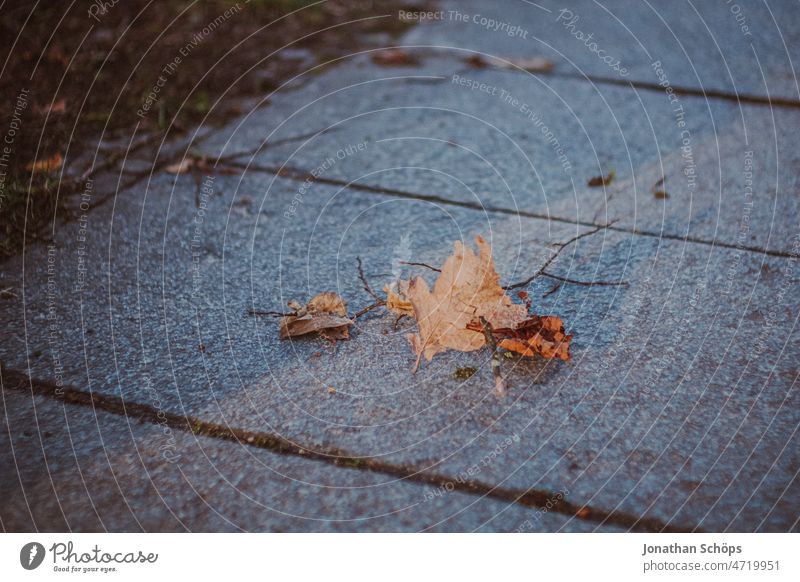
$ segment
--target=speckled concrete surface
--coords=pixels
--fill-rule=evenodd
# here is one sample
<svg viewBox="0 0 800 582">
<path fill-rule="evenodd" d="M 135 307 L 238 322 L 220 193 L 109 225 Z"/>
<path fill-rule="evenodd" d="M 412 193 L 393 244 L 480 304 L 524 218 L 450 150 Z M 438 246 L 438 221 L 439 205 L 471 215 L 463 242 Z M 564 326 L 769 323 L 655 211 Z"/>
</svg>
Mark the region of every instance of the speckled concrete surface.
<svg viewBox="0 0 800 582">
<path fill-rule="evenodd" d="M 616 531 L 613 527 L 568 518 L 561 514 L 403 480 L 362 470 L 341 468 L 325 463 L 273 454 L 247 445 L 221 441 L 109 414 L 10 391 L 3 396 L 3 430 L 13 432 L 12 445 L 1 448 L 3 466 L 19 467 L 19 472 L 5 471 L 0 479 L 4 492 L 0 522 L 9 531 L 383 531 Z"/>
<path fill-rule="evenodd" d="M 797 531 L 800 512 L 798 437 L 798 265 L 796 108 L 682 94 L 672 103 L 664 91 L 571 78 L 572 64 L 591 76 L 609 76 L 582 43 L 536 14 L 557 14 L 503 1 L 489 7 L 460 2 L 458 11 L 519 23 L 537 42 L 481 30 L 474 22 L 438 21 L 413 28 L 399 43 L 418 46 L 419 66 L 381 69 L 361 54 L 318 72 L 203 139 L 195 151 L 228 156 L 267 144 L 260 152 L 236 157 L 241 172 L 193 178 L 159 172 L 116 194 L 113 176 L 99 181 L 94 197 L 113 195 L 109 202 L 56 231 L 54 246 L 37 245 L 0 266 L 0 281 L 17 295 L 0 300 L 0 361 L 6 370 L 173 414 L 281 437 L 311 452 L 338 450 L 416 472 L 463 476 L 506 491 L 567 492 L 567 502 L 680 528 L 714 531 Z M 0 504 L 0 518 L 6 529 L 282 530 L 617 531 L 625 527 L 548 512 L 460 490 L 434 496 L 431 485 L 176 431 L 177 464 L 162 458 L 160 426 L 15 390 L 4 390 L 3 478 L 12 492 Z M 504 364 L 510 394 L 494 397 L 488 353 L 443 353 L 412 375 L 413 357 L 405 337 L 412 327 L 380 309 L 366 315 L 335 350 L 320 338 L 280 342 L 275 318 L 249 316 L 248 309 L 282 311 L 289 298 L 304 301 L 323 289 L 340 292 L 352 313 L 372 302 L 358 278 L 357 257 L 375 291 L 399 276 L 433 274 L 398 260 L 440 265 L 458 239 L 470 244 L 478 233 L 490 241 L 504 283 L 526 280 L 575 235 L 588 234 L 563 249 L 547 271 L 557 276 L 612 285 L 571 284 L 540 276 L 527 286 L 536 313 L 560 315 L 574 336 L 572 362 L 507 359 Z M 660 58 L 674 86 L 797 99 L 787 55 L 771 17 L 790 39 L 797 24 L 788 4 L 740 4 L 760 34 L 750 43 L 726 7 L 690 6 L 660 10 L 643 5 L 635 10 L 578 1 L 573 9 L 612 53 L 627 54 L 631 81 L 653 84 L 651 61 Z M 548 55 L 557 65 L 551 76 L 468 66 L 461 60 L 471 49 L 502 56 Z M 756 50 L 763 67 L 761 82 L 751 76 L 743 50 Z M 605 188 L 589 188 L 587 179 L 614 169 L 618 177 Z M 460 366 L 478 371 L 467 380 L 454 377 Z M 466 88 L 458 79 L 486 83 L 484 90 Z M 301 173 L 314 170 L 322 180 L 304 183 Z M 520 108 L 523 102 L 553 134 Z M 286 165 L 297 172 L 279 175 L 273 169 Z M 33 512 L 29 515 L 17 471 Z"/>
</svg>

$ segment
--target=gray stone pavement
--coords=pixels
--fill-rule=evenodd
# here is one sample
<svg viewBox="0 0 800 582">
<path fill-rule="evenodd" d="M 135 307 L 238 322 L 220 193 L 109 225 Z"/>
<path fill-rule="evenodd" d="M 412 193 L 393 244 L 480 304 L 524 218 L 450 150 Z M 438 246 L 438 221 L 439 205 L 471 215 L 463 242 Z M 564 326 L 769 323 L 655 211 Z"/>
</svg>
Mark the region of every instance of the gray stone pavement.
<svg viewBox="0 0 800 582">
<path fill-rule="evenodd" d="M 794 42 L 800 29 L 794 4 L 786 1 L 766 4 L 752 0 L 719 4 L 706 2 L 666 3 L 647 2 L 634 8 L 624 0 L 601 2 L 579 0 L 572 2 L 519 2 L 508 0 L 488 3 L 476 0 L 442 4 L 444 21 L 411 31 L 405 40 L 410 44 L 455 46 L 502 56 L 518 57 L 545 56 L 555 61 L 559 73 L 600 78 L 620 78 L 640 82 L 654 83 L 652 63 L 659 60 L 666 65 L 669 77 L 674 85 L 702 91 L 715 91 L 798 100 L 798 83 L 792 64 L 798 62 L 798 45 Z M 458 20 L 450 10 L 458 11 L 462 16 Z M 622 66 L 630 73 L 620 76 Z"/>
<path fill-rule="evenodd" d="M 792 146 L 794 130 L 800 123 L 800 111 L 680 95 L 672 105 L 667 94 L 513 71 L 469 68 L 462 62 L 464 53 L 438 49 L 407 49 L 421 55 L 421 67 L 374 70 L 365 54 L 353 66 L 312 80 L 303 93 L 261 109 L 206 140 L 200 149 L 211 155 L 230 155 L 265 147 L 257 156 L 240 158 L 244 164 L 277 168 L 284 166 L 314 170 L 347 144 L 365 144 L 368 151 L 346 156 L 325 172 L 325 177 L 432 196 L 571 222 L 602 223 L 617 220 L 617 226 L 658 235 L 790 253 L 799 203 L 791 193 L 796 184 L 797 153 Z M 614 170 L 618 178 L 606 188 L 587 188 L 588 179 Z M 272 147 L 263 145 L 290 135 L 311 135 L 308 139 Z M 651 191 L 663 176 L 668 199 L 657 199 Z M 479 84 L 477 90 L 461 84 Z"/>
<path fill-rule="evenodd" d="M 273 454 L 263 450 L 179 431 L 172 433 L 162 427 L 82 407 L 64 405 L 49 399 L 12 392 L 5 394 L 3 415 L 13 432 L 13 447 L 2 448 L 3 466 L 19 467 L 19 472 L 3 472 L 3 528 L 14 531 L 29 531 L 34 523 L 39 531 L 402 531 L 592 531 L 598 524 L 573 520 L 562 514 L 535 510 L 516 504 L 428 485 L 420 485 L 374 473 Z"/>
<path fill-rule="evenodd" d="M 526 3 L 461 3 L 457 10 L 515 24 L 531 32 L 525 40 L 450 19 L 419 25 L 398 41 L 421 58 L 414 67 L 379 68 L 361 54 L 293 83 L 295 87 L 204 139 L 194 151 L 237 158 L 240 174 L 194 178 L 157 172 L 56 233 L 56 247 L 35 246 L 0 267 L 2 286 L 13 286 L 17 296 L 0 301 L 6 332 L 0 339 L 2 368 L 86 393 L 160 413 L 285 439 L 314 459 L 174 429 L 176 462 L 163 458 L 164 429 L 141 415 L 125 416 L 24 391 L 4 388 L 3 466 L 8 495 L 0 505 L 0 518 L 7 529 L 283 530 L 612 531 L 669 527 L 721 531 L 798 530 L 800 401 L 797 393 L 798 307 L 797 108 L 680 94 L 681 118 L 664 91 L 568 77 L 572 72 L 607 78 L 606 66 L 549 13 Z M 282 310 L 289 299 L 305 300 L 322 289 L 340 292 L 353 312 L 371 302 L 358 277 L 357 257 L 376 291 L 398 274 L 395 258 L 440 265 L 455 240 L 489 239 L 504 283 L 526 280 L 557 251 L 559 244 L 613 222 L 563 249 L 548 271 L 565 278 L 625 283 L 586 287 L 539 277 L 527 286 L 537 313 L 559 315 L 574 336 L 572 362 L 509 359 L 505 365 L 510 394 L 495 398 L 487 352 L 441 354 L 413 375 L 408 325 L 379 310 L 364 317 L 336 351 L 319 339 L 280 342 L 275 319 L 248 316 L 248 309 Z M 754 29 L 753 49 L 726 5 L 662 8 L 663 30 L 654 7 L 627 8 L 578 2 L 572 10 L 610 54 L 625 55 L 636 83 L 656 83 L 649 62 L 660 58 L 673 86 L 798 99 L 791 68 L 770 10 L 788 39 L 798 24 L 789 6 L 740 3 Z M 557 65 L 550 76 L 467 66 L 462 59 L 476 50 L 500 57 L 549 56 Z M 584 519 L 508 501 L 532 490 L 540 501 L 561 492 Z M 413 479 L 414 475 L 471 476 L 453 492 Z M 613 169 L 618 177 L 607 188 L 587 188 L 587 179 Z M 98 182 L 95 197 L 114 193 L 115 176 Z M 662 175 L 670 198 L 658 199 L 650 191 Z M 754 77 L 748 50 L 758 54 L 765 76 Z M 464 365 L 479 369 L 466 381 L 453 376 Z M 458 79 L 487 84 L 495 93 L 467 88 Z M 302 175 L 319 168 L 320 179 L 305 188 Z M 425 269 L 402 267 L 399 274 L 432 277 Z M 352 459 L 380 463 L 386 470 L 369 471 Z M 351 458 L 351 467 L 339 467 L 325 456 Z"/>
</svg>

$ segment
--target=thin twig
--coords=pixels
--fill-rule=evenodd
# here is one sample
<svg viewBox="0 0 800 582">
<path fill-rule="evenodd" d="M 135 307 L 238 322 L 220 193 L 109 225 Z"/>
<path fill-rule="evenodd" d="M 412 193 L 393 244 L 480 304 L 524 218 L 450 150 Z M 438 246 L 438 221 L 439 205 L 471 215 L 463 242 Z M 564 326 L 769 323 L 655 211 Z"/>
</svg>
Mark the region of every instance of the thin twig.
<svg viewBox="0 0 800 582">
<path fill-rule="evenodd" d="M 398 261 L 399 264 L 410 266 L 418 266 L 430 269 L 430 270 L 441 273 L 441 269 L 432 266 L 425 263 L 417 262 Z"/>
<path fill-rule="evenodd" d="M 500 397 L 505 396 L 506 392 L 505 383 L 502 377 L 501 368 L 501 359 L 494 336 L 491 324 L 481 315 L 480 319 L 485 337 L 487 343 L 492 350 L 492 370 L 495 381 L 495 394 Z"/>
<path fill-rule="evenodd" d="M 361 258 L 357 256 L 357 264 L 358 274 L 361 281 L 366 292 L 370 295 L 377 301 L 382 301 L 380 297 L 373 291 L 367 280 L 363 270 Z"/>
<path fill-rule="evenodd" d="M 269 148 L 301 140 L 323 135 L 330 132 L 337 131 L 337 128 L 324 128 L 324 129 L 306 133 L 269 142 L 265 142 L 252 149 L 244 151 L 237 152 L 216 158 L 216 163 L 235 160 L 237 158 L 248 156 L 255 156 L 263 150 Z"/>
<path fill-rule="evenodd" d="M 556 292 L 562 286 L 562 282 L 558 282 L 548 291 L 544 294 L 543 293 L 542 298 L 545 298 Z"/>
<path fill-rule="evenodd" d="M 573 279 L 549 273 L 549 272 L 542 271 L 538 274 L 541 276 L 565 283 L 584 286 L 628 286 L 628 281 L 608 281 L 604 280 L 596 281 L 586 281 Z"/>
<path fill-rule="evenodd" d="M 377 300 L 376 302 L 367 306 L 356 313 L 353 317 L 354 320 L 358 319 L 358 318 L 367 313 L 379 307 L 386 305 L 386 301 L 382 300 Z"/>
<path fill-rule="evenodd" d="M 556 259 L 565 248 L 583 238 L 592 235 L 613 225 L 615 220 L 608 223 L 577 235 L 563 243 L 558 244 L 559 249 L 532 275 L 526 279 L 503 287 L 507 291 L 527 286 L 537 278 L 543 276 L 561 281 L 567 283 L 586 286 L 592 286 L 627 285 L 627 282 L 589 281 L 583 281 L 565 278 L 548 273 L 547 269 Z"/>
<path fill-rule="evenodd" d="M 264 316 L 271 317 L 284 317 L 294 315 L 293 313 L 285 313 L 273 311 L 268 311 L 254 310 L 252 309 L 247 311 L 248 315 L 260 317 Z"/>
<path fill-rule="evenodd" d="M 114 167 L 119 161 L 123 160 L 140 149 L 155 142 L 160 138 L 164 137 L 164 132 L 156 132 L 142 139 L 128 148 L 124 148 L 104 155 L 104 162 L 96 166 L 93 164 L 83 172 L 79 177 L 74 180 L 73 187 L 78 190 L 84 187 L 85 182 L 100 172 L 108 170 Z"/>
</svg>

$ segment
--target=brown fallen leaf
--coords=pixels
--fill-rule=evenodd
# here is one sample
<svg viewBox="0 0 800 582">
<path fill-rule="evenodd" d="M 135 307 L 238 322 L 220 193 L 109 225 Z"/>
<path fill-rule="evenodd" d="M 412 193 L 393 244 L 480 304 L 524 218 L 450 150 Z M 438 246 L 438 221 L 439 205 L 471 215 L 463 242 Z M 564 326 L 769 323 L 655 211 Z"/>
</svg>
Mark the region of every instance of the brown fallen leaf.
<svg viewBox="0 0 800 582">
<path fill-rule="evenodd" d="M 188 173 L 193 166 L 195 161 L 193 158 L 188 157 L 183 159 L 178 163 L 170 165 L 166 167 L 166 171 L 171 174 L 177 174 L 179 175 Z"/>
<path fill-rule="evenodd" d="M 43 115 L 54 114 L 58 114 L 65 113 L 66 109 L 66 103 L 65 99 L 61 99 L 50 104 L 45 106 L 41 106 L 37 108 L 37 112 Z"/>
<path fill-rule="evenodd" d="M 491 254 L 491 247 L 480 237 L 476 237 L 479 256 L 458 240 L 454 245 L 454 252 L 445 262 L 431 293 L 424 279 L 415 278 L 410 281 L 407 294 L 414 311 L 419 333 L 408 336 L 417 357 L 416 369 L 422 356 L 429 360 L 437 353 L 450 349 L 465 351 L 477 350 L 485 344 L 484 336 L 466 328 L 471 321 L 484 317 L 495 327 L 509 327 L 518 321 L 525 319 L 526 311 L 524 306 L 513 304 L 500 285 Z"/>
<path fill-rule="evenodd" d="M 391 312 L 398 316 L 414 316 L 413 306 L 407 296 L 408 292 L 409 281 L 405 280 L 401 280 L 391 285 L 387 285 L 383 288 L 387 295 L 386 306 Z"/>
<path fill-rule="evenodd" d="M 482 318 L 489 324 L 493 333 L 489 336 L 500 340 L 497 346 L 529 356 L 537 354 L 547 358 L 569 359 L 569 343 L 572 337 L 565 334 L 561 320 L 553 316 L 529 316 L 527 307 L 513 303 L 500 285 L 492 257 L 490 245 L 480 237 L 476 237 L 479 255 L 458 241 L 454 245 L 454 252 L 445 262 L 432 291 L 422 278 L 414 278 L 409 281 L 406 295 L 412 306 L 419 333 L 407 336 L 417 357 L 414 369 L 418 368 L 422 356 L 429 361 L 438 353 L 450 349 L 461 351 L 477 350 L 486 344 L 485 329 L 481 322 Z"/>
<path fill-rule="evenodd" d="M 409 292 L 417 321 L 418 333 L 407 336 L 417 357 L 413 370 L 418 368 L 422 357 L 429 361 L 438 353 L 450 349 L 461 351 L 473 351 L 482 347 L 485 343 L 483 336 L 466 329 L 467 324 L 473 319 L 474 310 L 464 306 L 438 292 L 435 286 L 432 293 L 424 279 L 416 277 L 410 280 Z"/>
<path fill-rule="evenodd" d="M 312 333 L 318 333 L 326 339 L 333 341 L 349 339 L 349 326 L 355 322 L 347 317 L 346 304 L 340 296 L 333 292 L 324 292 L 317 295 L 308 302 L 305 307 L 294 301 L 288 303 L 295 313 L 283 317 L 280 321 L 279 326 L 280 339 L 285 339 L 301 336 Z"/>
<path fill-rule="evenodd" d="M 615 170 L 611 169 L 606 177 L 600 176 L 596 176 L 590 179 L 587 184 L 590 187 L 607 186 L 614 180 L 616 176 Z"/>
<path fill-rule="evenodd" d="M 529 357 L 538 354 L 546 358 L 555 359 L 570 360 L 569 347 L 572 336 L 565 334 L 562 320 L 555 316 L 538 316 L 534 315 L 510 328 L 492 328 L 493 334 L 498 341 L 498 346 L 507 350 L 516 352 Z M 471 322 L 467 328 L 476 331 L 480 331 L 480 324 Z"/>
<path fill-rule="evenodd" d="M 472 67 L 477 68 L 486 68 L 489 64 L 480 54 L 474 54 L 468 57 L 469 58 L 464 59 L 466 63 Z"/>
<path fill-rule="evenodd" d="M 240 173 L 239 169 L 234 167 L 223 165 L 215 165 L 204 156 L 197 157 L 187 156 L 178 163 L 167 166 L 166 170 L 168 173 L 180 175 L 185 174 L 194 169 L 209 174 L 236 175 Z"/>
<path fill-rule="evenodd" d="M 669 198 L 669 195 L 665 189 L 664 190 L 665 177 L 662 177 L 655 183 L 651 189 L 653 194 L 656 199 L 664 199 Z"/>
<path fill-rule="evenodd" d="M 63 165 L 63 159 L 60 153 L 56 153 L 56 154 L 48 158 L 43 159 L 30 163 L 26 167 L 26 171 L 37 172 L 52 172 L 58 170 Z"/>
<path fill-rule="evenodd" d="M 375 64 L 386 67 L 391 67 L 412 66 L 418 64 L 419 60 L 402 49 L 396 48 L 389 48 L 372 54 L 372 60 Z"/>
<path fill-rule="evenodd" d="M 554 63 L 548 59 L 541 57 L 530 57 L 516 58 L 513 57 L 502 59 L 495 58 L 491 59 L 491 64 L 500 68 L 513 69 L 522 69 L 529 72 L 540 73 L 544 73 L 551 72 L 554 68 Z"/>
</svg>

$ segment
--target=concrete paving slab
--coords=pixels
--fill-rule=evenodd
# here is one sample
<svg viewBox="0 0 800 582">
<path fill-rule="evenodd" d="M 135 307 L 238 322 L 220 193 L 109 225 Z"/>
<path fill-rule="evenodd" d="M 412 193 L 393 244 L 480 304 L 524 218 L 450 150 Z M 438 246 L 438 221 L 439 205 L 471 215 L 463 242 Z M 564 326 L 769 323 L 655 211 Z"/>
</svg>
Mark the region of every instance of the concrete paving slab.
<svg viewBox="0 0 800 582">
<path fill-rule="evenodd" d="M 199 148 L 213 156 L 264 149 L 256 155 L 243 155 L 239 162 L 276 169 L 284 166 L 323 173 L 326 178 L 440 197 L 464 203 L 562 220 L 601 224 L 615 219 L 620 227 L 666 236 L 787 253 L 796 227 L 793 217 L 800 211 L 795 193 L 797 158 L 793 129 L 800 123 L 800 111 L 689 96 L 677 96 L 625 87 L 594 85 L 590 82 L 490 69 L 472 69 L 436 50 L 419 50 L 425 61 L 417 68 L 379 69 L 364 54 L 309 83 L 305 92 L 274 97 L 270 107 L 259 109 L 213 136 Z M 589 179 L 614 172 L 617 178 L 606 187 L 588 187 Z M 300 140 L 269 146 L 288 135 L 307 136 Z"/>
<path fill-rule="evenodd" d="M 110 242 L 95 232 L 85 260 L 94 273 L 80 302 L 59 301 L 58 354 L 64 380 L 76 386 L 216 422 L 279 435 L 310 450 L 343 449 L 351 454 L 457 475 L 481 465 L 477 480 L 512 489 L 565 490 L 596 507 L 650 517 L 681 527 L 784 530 L 795 526 L 796 501 L 782 496 L 796 474 L 797 393 L 796 260 L 608 231 L 582 238 L 550 268 L 559 275 L 582 279 L 625 280 L 628 287 L 563 286 L 545 298 L 555 282 L 536 280 L 530 288 L 538 312 L 560 315 L 574 334 L 574 362 L 513 361 L 507 368 L 512 394 L 502 401 L 492 395 L 487 353 L 443 354 L 412 376 L 413 357 L 405 339 L 407 323 L 395 331 L 391 315 L 378 313 L 359 324 L 352 341 L 338 344 L 335 356 L 323 340 L 278 341 L 276 321 L 247 317 L 248 307 L 279 310 L 287 297 L 304 299 L 319 289 L 339 290 L 354 307 L 370 303 L 356 275 L 355 256 L 363 256 L 366 274 L 376 289 L 391 276 L 395 254 L 438 265 L 450 251 L 451 240 L 490 235 L 505 281 L 522 280 L 554 253 L 546 245 L 570 239 L 575 226 L 332 188 L 318 183 L 287 218 L 298 184 L 278 178 L 269 187 L 266 205 L 240 200 L 265 187 L 266 176 L 248 173 L 240 185 L 236 176 L 216 177 L 214 186 L 226 195 L 209 194 L 200 236 L 200 265 L 194 273 L 191 244 L 196 214 L 193 179 L 171 177 L 159 176 L 143 204 L 141 193 L 123 193 L 112 216 L 91 215 L 99 228 L 113 223 Z M 48 292 L 46 247 L 27 255 L 27 330 L 18 328 L 2 347 L 5 366 L 23 371 L 30 357 L 34 377 L 56 381 L 47 305 L 53 292 L 73 289 L 78 281 L 76 242 L 66 230 L 64 244 L 57 253 L 58 274 Z M 479 371 L 467 381 L 454 379 L 457 368 L 471 365 Z M 10 321 L 20 302 L 7 300 L 2 304 Z M 774 512 L 775 503 L 787 505 L 790 511 Z"/>
<path fill-rule="evenodd" d="M 35 245 L 0 267 L 0 283 L 14 292 L 0 301 L 0 313 L 9 331 L 0 340 L 4 368 L 172 413 L 278 436 L 321 454 L 334 449 L 416 470 L 459 476 L 511 491 L 567 491 L 570 502 L 674 526 L 715 531 L 785 531 L 798 529 L 798 399 L 797 262 L 795 109 L 680 95 L 672 103 L 664 92 L 565 78 L 561 60 L 551 76 L 465 67 L 453 48 L 530 57 L 518 38 L 474 33 L 475 22 L 421 24 L 402 41 L 422 45 L 420 66 L 379 70 L 364 53 L 320 74 L 207 138 L 200 150 L 224 156 L 269 144 L 240 175 L 172 176 L 159 172 L 57 232 L 54 246 Z M 492 242 L 504 282 L 516 282 L 533 274 L 566 240 L 610 219 L 618 222 L 570 246 L 549 269 L 553 274 L 588 281 L 627 282 L 625 286 L 561 284 L 540 277 L 527 287 L 537 312 L 560 315 L 574 336 L 572 363 L 507 360 L 508 397 L 494 397 L 487 353 L 443 354 L 412 376 L 413 357 L 405 339 L 411 326 L 379 311 L 367 315 L 335 353 L 323 340 L 278 341 L 275 319 L 248 317 L 247 309 L 282 310 L 288 299 L 305 300 L 322 289 L 341 292 L 353 311 L 371 302 L 357 277 L 357 256 L 376 291 L 398 276 L 432 273 L 400 265 L 399 260 L 441 264 L 454 242 L 482 234 Z M 631 58 L 632 78 L 645 83 L 652 58 L 661 58 L 671 84 L 792 96 L 781 46 L 767 29 L 773 15 L 792 29 L 787 4 L 743 6 L 765 32 L 752 41 L 764 65 L 764 92 L 736 65 L 727 70 L 697 25 L 706 21 L 724 56 L 747 49 L 751 41 L 722 33 L 741 23 L 712 17 L 728 6 L 625 10 L 630 37 L 617 33 L 619 8 L 579 2 L 574 10 Z M 224 469 L 217 479 L 192 435 L 185 435 L 185 475 L 157 460 L 153 472 L 185 519 L 201 528 L 307 528 L 304 521 L 250 511 L 250 500 L 274 505 L 291 486 L 263 471 L 253 484 L 242 467 L 261 454 L 296 480 L 377 488 L 374 476 L 303 459 L 291 459 L 215 441 L 207 444 Z M 530 517 L 509 518 L 495 505 L 449 520 L 476 497 L 458 494 L 432 509 L 394 515 L 425 487 L 403 483 L 382 500 L 357 494 L 341 502 L 319 492 L 320 507 L 302 500 L 296 507 L 338 519 L 375 517 L 353 508 L 377 507 L 376 529 L 420 529 L 445 520 L 455 529 L 516 529 Z M 501 3 L 479 9 L 529 26 L 592 74 L 602 76 L 595 54 L 544 19 L 532 18 L 531 5 Z M 120 472 L 135 485 L 130 497 L 145 505 L 154 498 L 131 443 L 156 439 L 153 427 L 128 428 Z M 77 433 L 96 480 L 113 491 L 96 436 Z M 630 44 L 639 30 L 656 30 L 654 46 L 669 47 L 668 24 L 685 45 L 655 56 Z M 126 420 L 102 415 L 98 435 L 123 438 Z M 155 529 L 181 527 L 160 511 L 140 517 Z M 285 163 L 323 178 L 306 182 L 297 173 L 278 177 L 271 169 Z M 606 188 L 587 188 L 586 181 L 613 168 L 619 177 Z M 64 485 L 74 513 L 87 504 L 79 484 Z M 224 489 L 209 509 L 197 503 L 184 484 L 198 484 L 203 499 Z M 108 509 L 109 522 L 135 527 L 129 513 Z M 60 404 L 38 400 L 56 428 Z M 544 529 L 586 527 L 576 520 L 548 521 Z M 75 467 L 55 465 L 59 481 L 69 482 Z M 245 491 L 247 503 L 228 493 L 226 478 Z M 513 96 L 510 102 L 479 88 L 481 82 Z M 452 81 L 454 73 L 479 83 L 475 91 Z M 115 193 L 100 180 L 88 198 Z M 323 180 L 370 185 L 372 189 L 342 188 Z M 652 193 L 662 175 L 668 199 Z M 477 369 L 468 380 L 455 377 L 463 366 Z M 525 116 L 520 102 L 540 115 L 539 122 Z M 30 467 L 34 481 L 50 468 Z M 478 4 L 460 4 L 458 10 L 478 12 Z M 26 523 L 16 512 L 3 523 Z M 31 419 L 21 404 L 13 416 Z M 110 508 L 121 502 L 100 496 Z"/>
<path fill-rule="evenodd" d="M 631 4 L 622 0 L 603 1 L 579 0 L 569 3 L 504 0 L 488 4 L 477 0 L 440 2 L 440 19 L 430 20 L 411 30 L 404 41 L 409 44 L 462 47 L 492 55 L 520 58 L 542 56 L 554 61 L 556 73 L 591 76 L 633 82 L 659 83 L 651 63 L 658 61 L 668 64 L 674 84 L 701 90 L 798 99 L 800 95 L 794 67 L 800 56 L 795 40 L 800 30 L 795 6 L 789 1 L 762 3 L 752 0 L 718 3 L 692 2 Z"/>
<path fill-rule="evenodd" d="M 470 356 L 445 354 L 413 379 L 401 372 L 409 354 L 394 354 L 394 373 L 389 377 L 384 364 L 365 366 L 375 348 L 354 340 L 338 355 L 361 363 L 348 366 L 337 358 L 311 365 L 307 375 L 293 368 L 303 364 L 301 354 L 285 375 L 272 374 L 259 388 L 249 388 L 220 404 L 232 423 L 284 427 L 297 420 L 298 405 L 308 417 L 304 423 L 289 426 L 299 434 L 313 432 L 315 421 L 327 426 L 316 442 L 341 446 L 368 456 L 385 456 L 453 472 L 468 471 L 476 459 L 499 446 L 501 459 L 481 472 L 481 478 L 515 488 L 576 489 L 596 506 L 620 508 L 687 528 L 750 530 L 757 525 L 771 531 L 792 528 L 797 518 L 797 503 L 783 493 L 796 477 L 795 435 L 798 424 L 795 357 L 798 350 L 796 264 L 749 256 L 737 258 L 732 251 L 635 238 L 633 242 L 617 235 L 580 246 L 575 257 L 557 271 L 571 273 L 592 271 L 631 282 L 627 289 L 566 287 L 539 304 L 538 312 L 560 314 L 576 334 L 574 363 L 524 362 L 512 367 L 508 380 L 518 388 L 507 401 L 493 401 L 487 353 L 472 355 L 472 363 L 482 371 L 465 383 L 446 378 Z M 354 411 L 350 401 L 315 399 L 317 381 L 378 399 L 374 406 L 365 401 Z M 519 435 L 520 445 L 502 449 L 502 439 Z M 372 322 L 375 336 L 391 322 L 385 319 Z M 795 507 L 784 513 L 771 513 L 775 503 Z M 539 283 L 535 288 L 537 298 L 553 285 Z M 396 391 L 379 390 L 388 382 Z M 729 280 L 733 265 L 736 279 Z"/>
<path fill-rule="evenodd" d="M 511 221 L 505 216 L 422 201 L 359 193 L 317 184 L 299 200 L 300 183 L 253 172 L 241 176 L 218 176 L 209 179 L 198 208 L 195 204 L 195 181 L 190 177 L 159 174 L 148 190 L 143 186 L 121 194 L 115 204 L 102 207 L 86 219 L 63 228 L 52 250 L 43 245 L 4 265 L 3 278 L 25 270 L 26 281 L 15 297 L 0 303 L 11 330 L 2 346 L 2 358 L 8 368 L 23 370 L 30 366 L 36 377 L 51 379 L 137 397 L 153 384 L 161 400 L 180 410 L 187 391 L 214 402 L 208 383 L 232 389 L 262 379 L 264 356 L 293 357 L 292 344 L 259 343 L 263 322 L 246 314 L 251 309 L 282 311 L 290 298 L 305 301 L 322 289 L 338 291 L 355 311 L 371 302 L 358 278 L 357 257 L 361 257 L 373 287 L 379 291 L 393 279 L 393 269 L 405 278 L 413 272 L 396 261 L 441 262 L 443 245 L 481 233 L 491 241 L 501 236 L 532 249 L 532 255 L 500 258 L 506 282 L 524 278 L 555 251 L 549 246 L 588 229 L 560 223 Z M 256 368 L 229 366 L 231 350 L 250 354 Z M 382 336 L 376 340 L 387 345 L 391 338 Z M 405 330 L 391 333 L 401 338 Z M 503 229 L 493 228 L 498 219 Z"/>
<path fill-rule="evenodd" d="M 0 523 L 5 531 L 348 531 L 570 531 L 615 530 L 587 521 L 569 521 L 567 516 L 454 491 L 440 492 L 436 488 L 362 470 L 348 469 L 202 436 L 107 413 L 10 390 L 3 394 L 2 427 L 0 453 L 5 470 L 0 478 L 4 493 L 0 506 Z"/>
</svg>

